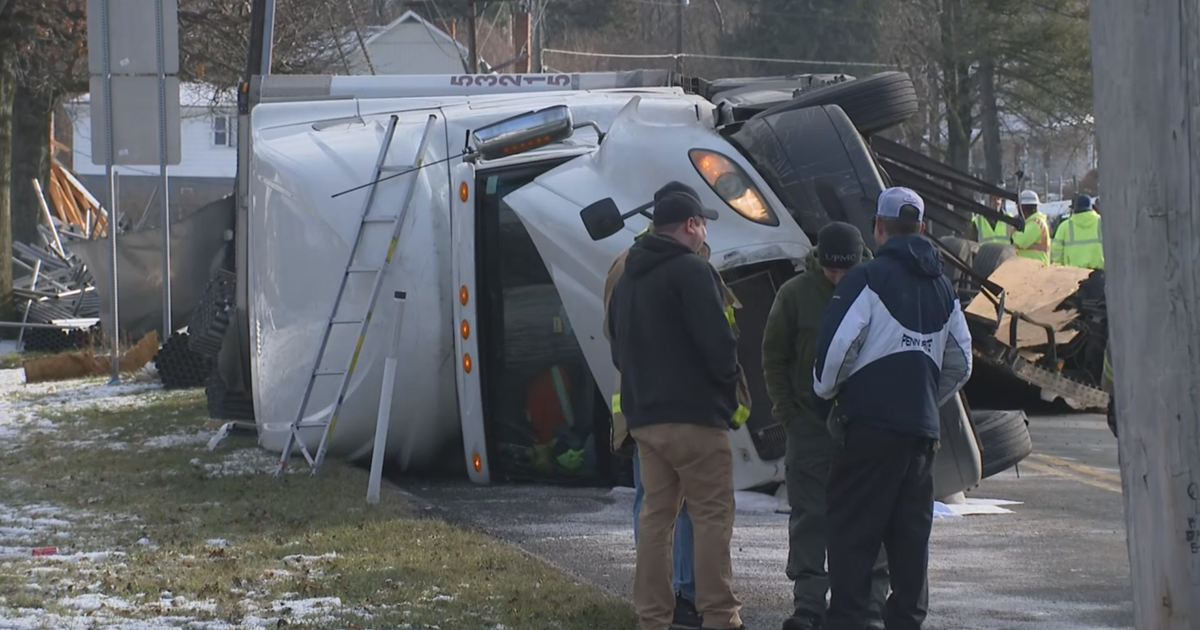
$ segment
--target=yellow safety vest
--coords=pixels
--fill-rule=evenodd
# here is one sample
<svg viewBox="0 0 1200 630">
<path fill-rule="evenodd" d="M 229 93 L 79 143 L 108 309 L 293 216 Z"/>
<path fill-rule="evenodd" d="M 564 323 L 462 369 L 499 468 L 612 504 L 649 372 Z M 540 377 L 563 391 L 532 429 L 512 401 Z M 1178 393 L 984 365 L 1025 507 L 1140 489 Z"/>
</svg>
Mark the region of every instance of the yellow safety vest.
<svg viewBox="0 0 1200 630">
<path fill-rule="evenodd" d="M 1082 268 L 1103 270 L 1105 266 L 1102 233 L 1102 223 L 1098 218 L 1094 227 L 1080 225 L 1070 216 L 1059 228 L 1057 235 L 1061 252 L 1056 255 L 1056 259 L 1063 265 Z"/>
<path fill-rule="evenodd" d="M 989 220 L 981 215 L 974 215 L 972 221 L 975 226 L 977 234 L 977 241 L 980 244 L 995 243 L 1010 244 L 1011 240 L 1012 227 L 1006 223 L 998 221 L 994 227 Z"/>
<path fill-rule="evenodd" d="M 1051 236 L 1047 217 L 1042 212 L 1036 212 L 1026 218 L 1026 226 L 1024 230 L 1013 235 L 1012 241 L 1016 248 L 1016 252 L 1019 257 L 1035 260 L 1048 265 L 1051 261 Z"/>
</svg>

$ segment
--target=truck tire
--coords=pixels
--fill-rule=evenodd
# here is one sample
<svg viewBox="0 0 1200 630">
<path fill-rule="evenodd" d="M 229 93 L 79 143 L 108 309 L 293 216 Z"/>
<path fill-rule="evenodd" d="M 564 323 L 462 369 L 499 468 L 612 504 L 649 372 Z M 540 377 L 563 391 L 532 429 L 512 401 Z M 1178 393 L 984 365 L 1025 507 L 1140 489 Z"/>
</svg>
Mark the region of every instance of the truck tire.
<svg viewBox="0 0 1200 630">
<path fill-rule="evenodd" d="M 1028 419 L 1022 410 L 988 410 L 972 412 L 972 419 L 979 437 L 982 457 L 982 478 L 986 479 L 1015 466 L 1032 452 L 1032 443 L 1028 428 Z"/>
<path fill-rule="evenodd" d="M 965 307 L 974 297 L 978 291 L 978 287 L 974 280 L 956 265 L 946 261 L 944 274 L 955 288 L 961 303 Z M 943 236 L 939 240 L 947 249 L 973 269 L 973 262 L 979 247 L 976 242 L 956 236 Z"/>
<path fill-rule="evenodd" d="M 865 135 L 871 135 L 895 126 L 911 118 L 918 111 L 918 101 L 914 84 L 906 72 L 893 71 L 817 89 L 800 95 L 791 101 L 766 110 L 753 117 L 766 117 L 788 111 L 823 105 L 836 105 L 842 108 L 859 131 Z"/>
<path fill-rule="evenodd" d="M 747 121 L 729 138 L 751 161 L 788 208 L 798 224 L 814 242 L 821 228 L 833 221 L 849 222 L 860 230 L 868 246 L 874 251 L 873 229 L 877 198 L 884 188 L 882 177 L 863 138 L 844 111 L 835 104 L 787 110 L 770 115 L 757 116 Z"/>
<path fill-rule="evenodd" d="M 996 243 L 987 243 L 979 246 L 972 262 L 972 268 L 975 273 L 985 278 L 990 277 L 1003 263 L 1016 256 L 1016 251 L 1013 246 Z"/>
</svg>

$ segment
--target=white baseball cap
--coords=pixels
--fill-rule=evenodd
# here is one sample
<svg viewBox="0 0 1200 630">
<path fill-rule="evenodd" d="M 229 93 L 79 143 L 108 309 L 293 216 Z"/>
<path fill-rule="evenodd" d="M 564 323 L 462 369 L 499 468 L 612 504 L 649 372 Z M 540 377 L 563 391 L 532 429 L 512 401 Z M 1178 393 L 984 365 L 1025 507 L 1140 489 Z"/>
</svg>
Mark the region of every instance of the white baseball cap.
<svg viewBox="0 0 1200 630">
<path fill-rule="evenodd" d="M 1040 204 L 1040 199 L 1036 192 L 1029 190 L 1022 190 L 1019 196 L 1019 205 L 1036 205 Z"/>
<path fill-rule="evenodd" d="M 900 187 L 894 187 L 883 190 L 877 201 L 877 217 L 899 218 L 901 209 L 905 206 L 913 206 L 918 212 L 918 221 L 923 221 L 925 206 L 922 198 L 914 191 L 908 188 Z"/>
</svg>

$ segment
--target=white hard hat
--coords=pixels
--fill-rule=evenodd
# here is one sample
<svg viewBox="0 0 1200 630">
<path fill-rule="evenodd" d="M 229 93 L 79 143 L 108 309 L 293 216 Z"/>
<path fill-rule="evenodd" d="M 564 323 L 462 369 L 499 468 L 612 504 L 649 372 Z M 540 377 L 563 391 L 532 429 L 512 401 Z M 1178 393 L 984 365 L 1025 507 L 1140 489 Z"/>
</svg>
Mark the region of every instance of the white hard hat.
<svg viewBox="0 0 1200 630">
<path fill-rule="evenodd" d="M 1019 201 L 1020 205 L 1036 205 L 1041 204 L 1037 193 L 1031 190 L 1022 190 L 1019 196 Z"/>
</svg>

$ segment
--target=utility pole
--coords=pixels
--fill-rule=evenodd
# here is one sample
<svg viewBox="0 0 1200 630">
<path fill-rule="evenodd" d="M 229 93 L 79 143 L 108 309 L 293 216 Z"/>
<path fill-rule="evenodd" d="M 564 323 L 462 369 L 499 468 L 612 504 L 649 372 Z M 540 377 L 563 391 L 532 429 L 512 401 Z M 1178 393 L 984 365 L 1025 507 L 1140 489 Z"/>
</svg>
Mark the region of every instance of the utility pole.
<svg viewBox="0 0 1200 630">
<path fill-rule="evenodd" d="M 688 4 L 689 0 L 678 0 L 676 27 L 676 59 L 675 68 L 677 73 L 682 74 L 684 70 L 684 60 L 683 56 L 684 50 L 684 12 L 685 8 Z"/>
<path fill-rule="evenodd" d="M 536 73 L 540 73 L 544 72 L 542 55 L 543 45 L 543 33 L 542 24 L 545 17 L 545 13 L 548 9 L 548 2 L 541 2 L 537 5 L 537 10 L 533 18 L 532 49 L 531 53 L 532 65 L 532 71 Z"/>
<path fill-rule="evenodd" d="M 1200 222 L 1200 111 L 1195 97 L 1200 91 L 1200 0 L 1095 0 L 1089 5 L 1097 142 L 1106 149 L 1100 157 L 1108 306 L 1128 544 L 1133 585 L 1134 626 L 1150 630 L 1182 630 L 1200 627 L 1200 387 Z"/>
<path fill-rule="evenodd" d="M 478 61 L 479 56 L 477 46 L 477 9 L 476 11 L 477 0 L 469 0 L 468 4 L 469 6 L 469 45 L 470 63 L 469 65 L 471 74 L 478 74 L 479 70 Z"/>
<path fill-rule="evenodd" d="M 514 56 L 518 60 L 514 65 L 514 73 L 529 73 L 531 69 L 532 49 L 532 39 L 531 35 L 532 23 L 531 15 L 528 4 L 521 2 L 514 7 L 512 25 L 513 23 L 512 33 Z"/>
</svg>

